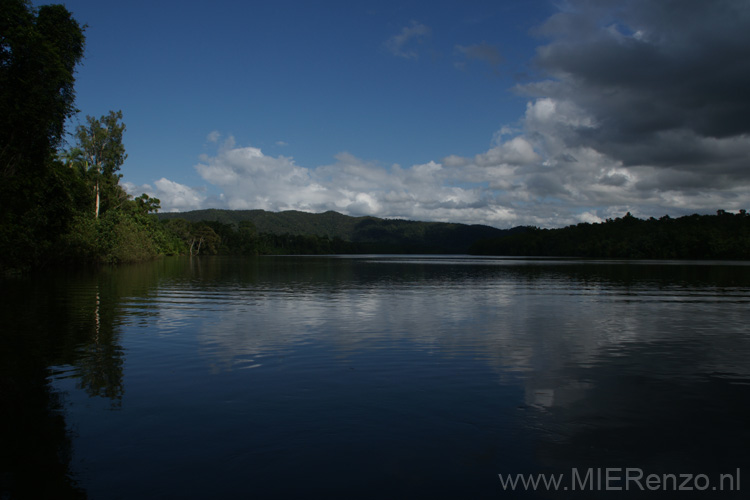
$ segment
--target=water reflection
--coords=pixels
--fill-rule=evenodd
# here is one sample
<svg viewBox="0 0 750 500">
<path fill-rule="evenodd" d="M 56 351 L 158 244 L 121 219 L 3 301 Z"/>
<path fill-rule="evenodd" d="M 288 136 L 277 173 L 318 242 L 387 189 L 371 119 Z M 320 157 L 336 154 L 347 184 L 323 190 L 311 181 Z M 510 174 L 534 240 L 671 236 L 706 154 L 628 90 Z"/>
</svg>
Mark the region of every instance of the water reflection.
<svg viewBox="0 0 750 500">
<path fill-rule="evenodd" d="M 675 337 L 680 345 L 690 345 L 689 341 L 712 344 L 705 353 L 717 351 L 722 358 L 734 352 L 728 346 L 744 345 L 746 310 L 738 306 L 749 302 L 748 267 L 685 266 L 665 265 L 654 273 L 653 266 L 557 264 L 491 267 L 483 263 L 446 269 L 431 262 L 368 261 L 339 264 L 324 260 L 307 265 L 298 258 L 288 267 L 282 263 L 260 268 L 230 270 L 237 285 L 211 293 L 211 282 L 199 288 L 162 289 L 158 299 L 172 324 L 198 323 L 200 339 L 218 355 L 253 354 L 310 340 L 325 341 L 342 350 L 387 347 L 400 338 L 423 348 L 436 347 L 446 354 L 464 350 L 486 359 L 503 371 L 537 371 L 567 362 L 585 366 L 604 352 L 618 352 L 623 346 L 636 341 L 654 342 Z M 221 309 L 221 315 L 212 314 L 215 308 Z M 195 308 L 205 308 L 204 316 Z"/>
<path fill-rule="evenodd" d="M 2 456 L 0 497 L 6 498 L 86 498 L 86 493 L 77 483 L 71 470 L 72 444 L 76 434 L 65 424 L 67 394 L 54 389 L 52 380 L 75 380 L 75 387 L 91 397 L 100 397 L 108 401 L 111 408 L 120 408 L 124 390 L 123 351 L 120 345 L 120 325 L 123 319 L 119 305 L 123 297 L 141 294 L 151 286 L 155 286 L 158 273 L 149 265 L 131 273 L 108 269 L 77 272 L 59 271 L 26 278 L 8 278 L 3 280 L 0 289 L 1 314 L 3 327 L 0 336 L 0 429 Z"/>
<path fill-rule="evenodd" d="M 748 465 L 750 394 L 749 333 L 750 267 L 744 264 L 656 262 L 636 263 L 368 256 L 355 258 L 175 259 L 84 275 L 64 275 L 33 286 L 23 282 L 8 296 L 6 313 L 23 343 L 6 334 L 2 351 L 38 371 L 34 389 L 23 389 L 49 403 L 42 419 L 58 422 L 56 438 L 48 440 L 46 451 L 68 449 L 58 465 L 66 479 L 70 468 L 85 475 L 89 495 L 102 498 L 113 485 L 131 496 L 158 496 L 155 492 L 192 497 L 248 492 L 248 476 L 271 497 L 320 491 L 372 499 L 394 491 L 438 498 L 495 498 L 500 494 L 497 473 L 559 471 L 572 467 L 640 467 L 649 472 L 724 472 Z M 54 410 L 50 382 L 69 402 Z M 200 486 L 197 477 L 222 477 L 221 486 Z M 286 476 L 292 469 L 307 486 L 289 484 Z M 3 372 L 20 381 L 22 370 L 18 365 Z M 126 486 L 128 474 L 138 474 L 143 484 Z M 78 435 L 64 432 L 63 416 Z M 173 464 L 157 475 L 158 462 Z M 37 353 L 25 359 L 17 353 Z"/>
<path fill-rule="evenodd" d="M 302 358 L 307 345 L 323 346 L 335 354 L 337 361 L 376 371 L 390 368 L 370 366 L 364 356 L 381 360 L 376 351 L 418 351 L 444 359 L 468 358 L 492 367 L 500 385 L 523 387 L 523 397 L 518 403 L 522 425 L 536 437 L 537 468 L 594 467 L 639 467 L 656 472 L 726 472 L 747 465 L 745 449 L 750 440 L 743 422 L 747 421 L 750 369 L 745 361 L 750 349 L 746 303 L 750 300 L 748 266 L 670 263 L 614 263 L 470 261 L 376 259 L 349 261 L 281 259 L 266 267 L 202 268 L 204 282 L 195 299 L 184 290 L 162 292 L 162 300 L 173 303 L 210 298 L 206 316 L 191 312 L 202 354 L 214 360 L 214 370 L 258 369 L 283 363 L 282 358 Z M 413 381 L 433 368 L 410 360 L 390 367 Z M 499 449 L 487 454 L 487 461 L 507 469 L 511 465 Z M 211 275 L 220 281 L 225 272 L 232 276 L 233 289 L 214 290 Z M 186 321 L 173 316 L 171 320 L 183 325 Z"/>
</svg>

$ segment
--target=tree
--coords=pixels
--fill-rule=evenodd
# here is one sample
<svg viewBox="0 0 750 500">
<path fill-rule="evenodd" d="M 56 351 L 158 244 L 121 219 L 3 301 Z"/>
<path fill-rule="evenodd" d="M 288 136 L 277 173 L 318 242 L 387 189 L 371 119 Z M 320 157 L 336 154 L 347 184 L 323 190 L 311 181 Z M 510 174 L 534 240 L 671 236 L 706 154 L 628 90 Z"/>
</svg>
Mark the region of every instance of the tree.
<svg viewBox="0 0 750 500">
<path fill-rule="evenodd" d="M 78 126 L 75 133 L 77 144 L 70 152 L 74 164 L 83 171 L 91 183 L 94 195 L 94 202 L 93 213 L 95 218 L 99 217 L 100 213 L 113 206 L 115 201 L 127 196 L 119 185 L 119 179 L 123 176 L 117 173 L 127 157 L 122 139 L 126 127 L 122 122 L 122 111 L 112 111 L 98 119 L 90 116 L 86 117 L 86 124 Z"/>
<path fill-rule="evenodd" d="M 0 0 L 0 268 L 18 268 L 37 263 L 66 230 L 74 209 L 70 186 L 75 180 L 56 158 L 56 151 L 62 141 L 66 120 L 75 114 L 74 71 L 83 54 L 84 40 L 83 29 L 62 5 L 49 5 L 34 9 L 28 0 Z"/>
<path fill-rule="evenodd" d="M 15 174 L 22 168 L 40 168 L 59 145 L 62 139 L 65 121 L 76 112 L 74 105 L 74 75 L 75 67 L 83 55 L 84 43 L 83 30 L 62 5 L 46 5 L 35 11 L 27 0 L 0 0 L 0 139 L 0 162 L 3 178 Z"/>
<path fill-rule="evenodd" d="M 152 213 L 156 213 L 161 208 L 159 199 L 150 197 L 144 193 L 138 197 L 133 200 L 135 204 L 136 210 L 140 213 L 144 215 Z"/>
<path fill-rule="evenodd" d="M 189 253 L 191 257 L 194 255 L 199 255 L 202 248 L 206 254 L 215 254 L 218 252 L 218 248 L 221 242 L 221 238 L 217 234 L 207 223 L 203 222 L 191 224 L 190 242 Z"/>
</svg>

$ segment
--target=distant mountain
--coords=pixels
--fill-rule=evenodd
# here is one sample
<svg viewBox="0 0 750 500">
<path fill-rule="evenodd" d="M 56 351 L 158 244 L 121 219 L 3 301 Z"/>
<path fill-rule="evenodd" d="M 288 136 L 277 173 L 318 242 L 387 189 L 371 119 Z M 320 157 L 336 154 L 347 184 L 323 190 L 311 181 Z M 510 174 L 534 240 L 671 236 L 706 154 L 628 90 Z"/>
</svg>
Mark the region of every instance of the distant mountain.
<svg viewBox="0 0 750 500">
<path fill-rule="evenodd" d="M 720 210 L 714 215 L 691 215 L 673 219 L 666 215 L 659 219 L 640 220 L 628 213 L 624 217 L 593 224 L 585 223 L 554 229 L 520 226 L 503 230 L 483 225 L 414 221 L 348 216 L 332 211 L 316 214 L 297 211 L 269 212 L 262 210 L 229 210 L 210 209 L 179 213 L 159 213 L 159 219 L 184 219 L 192 223 L 205 222 L 223 242 L 224 247 L 218 253 L 249 252 L 255 254 L 376 253 L 415 253 L 526 256 L 551 256 L 640 259 L 727 259 L 750 260 L 750 217 L 744 209 L 735 214 Z M 256 230 L 247 242 L 248 250 L 232 239 L 243 221 L 251 221 Z"/>
<path fill-rule="evenodd" d="M 509 230 L 503 230 L 483 225 L 470 225 L 454 223 L 426 222 L 378 218 L 369 216 L 355 217 L 345 215 L 332 211 L 316 214 L 297 211 L 270 212 L 262 210 L 231 210 L 208 209 L 177 213 L 159 213 L 158 217 L 163 220 L 179 218 L 192 222 L 213 221 L 235 226 L 244 221 L 251 221 L 259 233 L 282 235 L 313 235 L 333 239 L 337 238 L 345 241 L 359 244 L 360 248 L 379 253 L 467 253 L 471 245 L 479 240 L 499 238 L 509 233 Z"/>
</svg>

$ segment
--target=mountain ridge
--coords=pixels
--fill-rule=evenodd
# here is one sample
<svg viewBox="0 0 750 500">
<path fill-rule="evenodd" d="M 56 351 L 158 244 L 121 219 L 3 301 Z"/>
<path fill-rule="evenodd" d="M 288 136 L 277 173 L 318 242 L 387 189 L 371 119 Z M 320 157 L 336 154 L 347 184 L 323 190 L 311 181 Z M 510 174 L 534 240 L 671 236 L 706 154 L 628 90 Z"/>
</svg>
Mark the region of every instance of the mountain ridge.
<svg viewBox="0 0 750 500">
<path fill-rule="evenodd" d="M 400 249 L 407 252 L 450 253 L 466 253 L 474 242 L 485 239 L 496 238 L 509 234 L 510 230 L 504 230 L 484 225 L 474 225 L 446 222 L 431 222 L 381 218 L 370 216 L 351 216 L 332 211 L 320 213 L 312 213 L 293 210 L 274 212 L 259 209 L 247 210 L 205 209 L 185 212 L 158 213 L 160 220 L 184 219 L 190 222 L 216 222 L 237 227 L 242 221 L 251 221 L 259 233 L 300 236 L 311 235 L 350 242 L 366 244 L 375 251 L 394 251 Z"/>
</svg>

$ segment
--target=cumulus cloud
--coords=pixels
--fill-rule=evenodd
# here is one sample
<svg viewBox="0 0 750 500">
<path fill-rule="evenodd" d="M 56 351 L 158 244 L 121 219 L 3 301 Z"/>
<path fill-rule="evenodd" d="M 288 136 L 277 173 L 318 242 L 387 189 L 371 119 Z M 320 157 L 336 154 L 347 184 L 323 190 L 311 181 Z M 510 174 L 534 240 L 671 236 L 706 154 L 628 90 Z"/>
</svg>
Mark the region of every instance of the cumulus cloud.
<svg viewBox="0 0 750 500">
<path fill-rule="evenodd" d="M 217 152 L 203 157 L 196 169 L 203 179 L 223 191 L 223 206 L 233 209 L 300 210 L 315 212 L 334 210 L 347 214 L 491 224 L 500 227 L 528 224 L 551 227 L 621 216 L 628 211 L 642 217 L 742 209 L 750 198 L 750 119 L 750 3 L 744 0 L 722 0 L 718 2 L 655 0 L 566 0 L 559 11 L 535 31 L 547 40 L 539 48 L 535 62 L 544 78 L 520 85 L 515 89 L 529 98 L 524 115 L 514 124 L 501 128 L 486 151 L 470 156 L 452 155 L 414 166 L 385 166 L 340 152 L 328 166 L 300 166 L 291 157 L 266 155 L 258 148 L 236 145 L 231 136 L 219 145 L 220 133 L 212 132 L 207 139 L 217 144 Z M 195 208 L 207 200 L 201 192 L 161 178 L 153 192 L 170 206 Z M 416 44 L 428 37 L 430 28 L 415 22 L 387 41 L 385 47 L 398 57 L 417 58 Z M 499 65 L 501 56 L 489 44 L 457 47 L 462 57 Z"/>
<path fill-rule="evenodd" d="M 520 219 L 552 226 L 622 215 L 627 209 L 642 217 L 742 208 L 750 193 L 750 169 L 746 168 L 750 151 L 750 92 L 750 4 L 741 0 L 725 0 L 720 2 L 648 0 L 604 1 L 570 0 L 536 32 L 550 40 L 538 49 L 536 63 L 548 78 L 517 86 L 518 92 L 531 97 L 516 136 L 507 128 L 496 135 L 496 146 L 473 158 L 447 157 L 443 163 L 486 177 L 495 196 Z"/>
<path fill-rule="evenodd" d="M 202 189 L 192 188 L 164 178 L 162 178 L 154 182 L 154 187 L 148 184 L 142 185 L 138 185 L 128 182 L 124 182 L 123 186 L 127 193 L 133 196 L 138 196 L 144 193 L 160 200 L 161 211 L 166 212 L 178 212 L 201 209 L 207 197 L 202 193 Z"/>
<path fill-rule="evenodd" d="M 568 126 L 565 137 L 566 145 L 590 147 L 620 161 L 626 166 L 649 166 L 694 172 L 701 169 L 707 177 L 723 174 L 744 182 L 750 178 L 750 171 L 744 167 L 750 148 L 750 123 L 747 119 L 750 109 L 750 4 L 743 0 L 701 1 L 632 0 L 624 2 L 604 2 L 593 8 L 589 1 L 569 1 L 569 8 L 552 17 L 539 31 L 553 40 L 538 49 L 537 64 L 551 76 L 551 80 L 520 86 L 522 92 L 576 109 L 579 115 L 587 118 L 588 124 Z"/>
<path fill-rule="evenodd" d="M 385 43 L 386 49 L 396 56 L 408 59 L 418 59 L 418 52 L 415 46 L 423 42 L 431 34 L 431 29 L 425 25 L 412 20 L 410 25 L 405 27 L 397 34 L 389 38 Z"/>
<path fill-rule="evenodd" d="M 334 163 L 313 168 L 299 166 L 291 157 L 266 155 L 259 148 L 239 146 L 230 138 L 214 155 L 202 157 L 202 162 L 195 167 L 204 180 L 223 191 L 223 205 L 230 209 L 298 210 L 312 212 L 332 210 L 355 216 L 363 215 L 424 220 L 460 221 L 504 226 L 509 212 L 501 207 L 493 207 L 493 202 L 486 192 L 485 178 L 477 175 L 471 168 L 463 170 L 447 167 L 435 161 L 404 168 L 398 165 L 385 167 L 375 162 L 368 162 L 346 152 L 336 154 Z M 509 159 L 517 159 L 528 153 L 521 142 L 502 147 Z"/>
<path fill-rule="evenodd" d="M 204 180 L 222 189 L 227 209 L 262 209 L 275 211 L 293 209 L 316 211 L 325 205 L 325 188 L 313 181 L 308 170 L 295 164 L 293 158 L 283 156 L 275 157 L 265 156 L 260 149 L 249 147 L 236 147 L 233 138 L 229 138 L 220 148 L 215 156 L 204 155 L 201 163 L 195 167 Z"/>
</svg>

